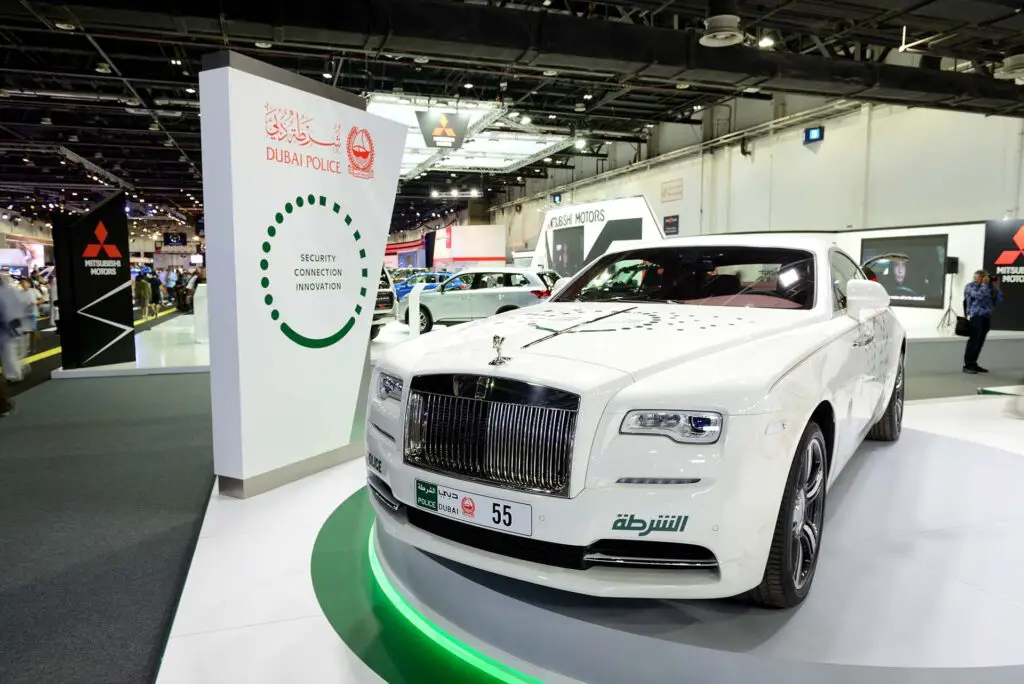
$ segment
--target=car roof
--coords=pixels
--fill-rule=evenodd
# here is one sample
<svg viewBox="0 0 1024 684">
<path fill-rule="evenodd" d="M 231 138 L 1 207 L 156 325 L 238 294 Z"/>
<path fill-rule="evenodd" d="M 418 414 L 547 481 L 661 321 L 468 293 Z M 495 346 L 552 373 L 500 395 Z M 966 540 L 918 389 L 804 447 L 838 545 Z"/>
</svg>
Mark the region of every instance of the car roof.
<svg viewBox="0 0 1024 684">
<path fill-rule="evenodd" d="M 630 251 L 637 248 L 662 247 L 710 246 L 739 246 L 770 247 L 807 250 L 817 253 L 827 253 L 829 249 L 837 247 L 834 235 L 827 233 L 783 233 L 741 233 L 719 234 L 671 238 L 651 241 L 644 241 L 611 250 L 617 253 Z"/>
<path fill-rule="evenodd" d="M 548 271 L 551 269 L 535 269 L 531 267 L 504 266 L 480 266 L 468 268 L 450 275 L 459 275 L 469 273 L 539 273 Z"/>
</svg>

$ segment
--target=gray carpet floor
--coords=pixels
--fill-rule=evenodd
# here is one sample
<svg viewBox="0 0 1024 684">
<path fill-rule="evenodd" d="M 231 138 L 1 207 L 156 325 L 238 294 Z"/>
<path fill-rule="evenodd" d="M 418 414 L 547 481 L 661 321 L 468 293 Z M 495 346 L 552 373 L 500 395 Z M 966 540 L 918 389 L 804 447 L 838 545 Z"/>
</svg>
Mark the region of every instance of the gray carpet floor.
<svg viewBox="0 0 1024 684">
<path fill-rule="evenodd" d="M 1022 384 L 1024 376 L 1024 363 L 1022 363 L 1022 371 L 1017 374 L 994 372 L 983 374 L 966 374 L 960 371 L 948 373 L 924 374 L 909 374 L 907 378 L 906 391 L 906 399 L 911 400 L 947 398 L 977 394 L 980 388 L 1016 385 Z"/>
<path fill-rule="evenodd" d="M 52 381 L 19 395 L 17 414 L 0 420 L 0 683 L 112 684 L 150 682 L 155 675 L 212 486 L 212 446 L 208 374 Z"/>
</svg>

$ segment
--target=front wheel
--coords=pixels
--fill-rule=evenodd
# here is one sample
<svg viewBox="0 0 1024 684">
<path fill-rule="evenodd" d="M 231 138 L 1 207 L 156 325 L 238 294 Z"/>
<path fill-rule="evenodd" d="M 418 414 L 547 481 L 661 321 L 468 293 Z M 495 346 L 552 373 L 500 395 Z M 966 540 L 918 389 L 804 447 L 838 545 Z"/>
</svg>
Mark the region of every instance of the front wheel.
<svg viewBox="0 0 1024 684">
<path fill-rule="evenodd" d="M 428 309 L 421 306 L 419 314 L 419 330 L 421 334 L 429 332 L 432 328 L 434 324 L 432 317 Z"/>
<path fill-rule="evenodd" d="M 370 334 L 370 340 L 376 339 L 380 332 L 382 326 L 372 326 Z"/>
<path fill-rule="evenodd" d="M 823 432 L 816 423 L 812 422 L 806 427 L 792 462 L 782 499 L 763 580 L 749 595 L 752 600 L 763 607 L 779 609 L 793 607 L 802 602 L 809 592 L 818 559 L 824 519 L 827 475 L 827 449 Z"/>
<path fill-rule="evenodd" d="M 901 433 L 905 399 L 905 354 L 901 354 L 898 364 L 894 387 L 883 415 L 871 428 L 867 436 L 869 440 L 894 442 L 898 440 Z"/>
</svg>

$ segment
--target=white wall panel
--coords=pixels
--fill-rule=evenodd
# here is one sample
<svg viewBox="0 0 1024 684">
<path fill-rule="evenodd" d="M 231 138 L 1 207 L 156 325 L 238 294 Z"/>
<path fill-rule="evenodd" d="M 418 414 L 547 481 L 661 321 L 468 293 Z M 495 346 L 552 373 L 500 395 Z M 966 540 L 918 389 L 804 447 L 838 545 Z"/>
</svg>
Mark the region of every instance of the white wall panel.
<svg viewBox="0 0 1024 684">
<path fill-rule="evenodd" d="M 992 217 L 1001 217 L 1016 202 L 1017 192 L 1012 186 L 1020 152 L 1018 141 L 1021 120 L 920 109 L 875 108 L 872 115 L 869 155 L 867 226 L 891 226 L 972 221 Z"/>
</svg>

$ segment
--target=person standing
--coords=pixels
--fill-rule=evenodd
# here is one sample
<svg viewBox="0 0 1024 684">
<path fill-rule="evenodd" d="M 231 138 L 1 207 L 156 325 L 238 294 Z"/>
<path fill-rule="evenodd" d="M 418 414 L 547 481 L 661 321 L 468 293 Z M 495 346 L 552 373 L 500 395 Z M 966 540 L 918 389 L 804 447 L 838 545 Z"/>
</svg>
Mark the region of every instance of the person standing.
<svg viewBox="0 0 1024 684">
<path fill-rule="evenodd" d="M 26 339 L 26 350 L 25 357 L 33 353 L 38 349 L 39 338 L 38 326 L 39 314 L 39 306 L 45 301 L 40 292 L 27 277 L 20 280 L 20 290 L 19 294 L 25 311 L 22 332 Z"/>
<path fill-rule="evenodd" d="M 23 378 L 23 370 L 21 360 L 20 345 L 24 314 L 24 307 L 20 297 L 12 283 L 10 276 L 5 273 L 0 273 L 0 364 L 3 368 L 3 375 L 6 380 L 12 382 L 20 382 Z"/>
<path fill-rule="evenodd" d="M 151 310 L 153 295 L 150 282 L 145 274 L 140 273 L 136 280 L 135 288 L 137 300 L 140 306 L 140 319 L 144 321 L 149 318 Z"/>
<path fill-rule="evenodd" d="M 966 285 L 964 293 L 964 311 L 969 323 L 969 334 L 965 350 L 963 372 L 968 373 L 987 373 L 988 370 L 978 365 L 978 359 L 991 326 L 991 315 L 994 307 L 1002 302 L 1004 296 L 1001 290 L 998 278 L 991 278 L 985 270 L 979 270 L 975 272 L 973 281 Z"/>
</svg>

